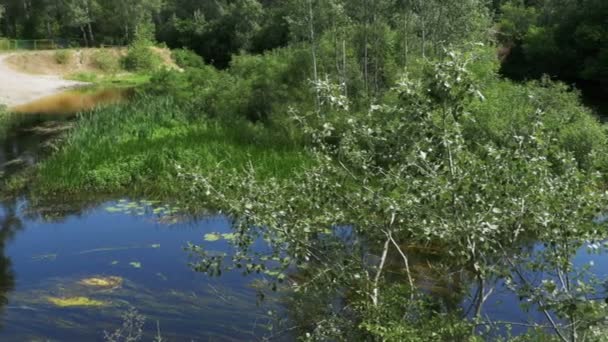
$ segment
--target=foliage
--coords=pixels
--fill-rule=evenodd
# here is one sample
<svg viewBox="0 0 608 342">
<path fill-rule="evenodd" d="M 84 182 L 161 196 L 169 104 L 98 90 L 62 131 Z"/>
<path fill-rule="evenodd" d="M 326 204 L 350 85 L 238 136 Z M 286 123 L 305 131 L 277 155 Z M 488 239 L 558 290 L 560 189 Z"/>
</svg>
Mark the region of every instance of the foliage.
<svg viewBox="0 0 608 342">
<path fill-rule="evenodd" d="M 109 342 L 136 342 L 141 340 L 143 336 L 143 330 L 145 321 L 145 317 L 132 307 L 122 315 L 122 326 L 111 333 L 104 331 L 104 341 Z"/>
<path fill-rule="evenodd" d="M 572 257 L 585 241 L 602 241 L 606 236 L 593 219 L 607 206 L 608 196 L 600 190 L 601 182 L 595 167 L 576 160 L 575 153 L 584 159 L 593 154 L 589 150 L 571 151 L 559 142 L 559 133 L 551 128 L 553 117 L 550 100 L 543 99 L 529 106 L 511 108 L 526 124 L 509 127 L 508 135 L 500 139 L 483 134 L 489 130 L 471 109 L 496 99 L 486 97 L 467 66 L 475 60 L 474 55 L 449 52 L 445 60 L 425 65 L 423 78 L 413 79 L 405 76 L 394 89 L 391 103 L 373 105 L 368 112 L 346 112 L 342 105 L 329 106 L 320 113 L 297 115 L 295 119 L 314 143 L 317 166 L 287 179 L 260 179 L 253 170 L 243 176 L 232 174 L 212 179 L 201 173 L 186 173 L 186 178 L 195 184 L 194 193 L 200 199 L 219 199 L 235 220 L 234 245 L 236 249 L 231 261 L 207 253 L 204 247 L 192 245 L 191 250 L 201 256 L 196 270 L 217 275 L 224 268 L 243 268 L 246 272 L 277 272 L 276 281 L 282 282 L 291 268 L 318 275 L 303 283 L 290 283 L 294 291 L 315 293 L 316 288 L 328 287 L 347 290 L 350 322 L 362 322 L 357 328 L 381 338 L 412 339 L 416 336 L 464 340 L 475 330 L 467 330 L 467 323 L 445 318 L 454 312 L 441 311 L 407 315 L 414 310 L 393 304 L 416 305 L 416 277 L 411 271 L 406 244 L 449 246 L 444 267 L 459 270 L 479 288 L 471 300 L 475 308 L 473 324 L 483 322 L 483 304 L 490 292 L 490 280 L 498 278 L 514 279 L 512 289 L 551 318 L 555 314 L 574 325 L 551 322 L 553 331 L 558 334 L 593 332 L 596 315 L 605 314 L 605 307 L 575 296 L 575 292 L 595 295 L 583 274 L 563 280 L 565 296 L 525 291 L 537 289 L 518 268 L 538 269 L 537 263 L 525 261 L 538 257 L 543 259 L 543 270 L 557 269 L 559 274 L 573 274 Z M 400 271 L 410 291 L 397 290 L 384 271 L 391 253 L 401 260 Z M 251 245 L 262 238 L 272 249 L 276 263 L 265 263 L 265 254 L 252 252 Z M 521 88 L 531 98 L 546 92 L 559 95 L 559 86 L 543 88 L 536 85 Z M 337 227 L 353 227 L 356 239 L 342 239 Z M 530 237 L 555 249 L 530 249 L 525 246 Z M 581 310 L 566 310 L 575 297 Z M 361 255 L 375 255 L 372 266 Z M 566 131 L 576 121 L 560 122 Z M 593 307 L 594 315 L 587 315 L 586 306 Z M 344 330 L 333 330 L 339 339 Z M 599 125 L 589 120 L 590 128 Z"/>
<path fill-rule="evenodd" d="M 91 57 L 93 65 L 100 70 L 107 73 L 113 73 L 117 72 L 120 68 L 120 63 L 118 58 L 108 50 L 104 49 L 99 49 L 93 53 Z"/>
<path fill-rule="evenodd" d="M 143 73 L 122 73 L 100 74 L 92 72 L 81 72 L 73 74 L 67 76 L 68 79 L 90 83 L 102 88 L 131 88 L 146 85 L 150 80 L 150 75 Z"/>
<path fill-rule="evenodd" d="M 144 42 L 137 42 L 128 48 L 128 52 L 121 62 L 126 70 L 136 72 L 153 71 L 157 69 L 163 64 L 160 56 L 154 52 L 150 46 Z"/>
<path fill-rule="evenodd" d="M 62 65 L 66 65 L 70 63 L 73 57 L 73 52 L 70 50 L 57 50 L 54 54 L 54 56 L 56 63 Z"/>
<path fill-rule="evenodd" d="M 274 116 L 278 120 L 285 117 L 288 104 L 305 103 L 310 95 L 309 86 L 306 81 L 306 70 L 302 70 L 301 66 L 307 62 L 301 49 L 283 49 L 260 56 L 235 56 L 230 69 L 223 71 L 219 71 L 210 66 L 189 70 L 185 73 L 174 71 L 161 71 L 155 74 L 146 90 L 149 94 L 162 95 L 170 95 L 178 101 L 212 117 L 267 122 Z"/>
<path fill-rule="evenodd" d="M 497 284 L 505 283 L 528 310 L 539 310 L 548 320 L 522 337 L 570 340 L 582 335 L 600 338 L 605 332 L 606 304 L 593 299 L 604 298 L 603 279 L 594 279 L 587 267 L 576 268 L 572 258 L 584 245 L 598 251 L 606 239 L 605 222 L 597 219 L 608 205 L 605 189 L 608 153 L 606 130 L 580 103 L 580 94 L 548 78 L 521 84 L 502 79 L 489 35 L 491 11 L 500 15 L 498 39 L 506 52 L 502 71 L 528 78 L 545 74 L 605 82 L 605 0 L 499 1 L 382 0 L 230 1 L 159 0 L 62 2 L 40 1 L 25 7 L 12 0 L 0 0 L 8 10 L 2 29 L 10 36 L 81 35 L 88 41 L 119 41 L 130 45 L 123 64 L 127 70 L 155 73 L 132 103 L 82 113 L 59 150 L 38 166 L 31 191 L 53 195 L 86 191 L 186 197 L 200 207 L 217 207 L 233 218 L 233 233 L 207 233 L 204 244 L 188 246 L 196 257 L 195 270 L 217 276 L 227 269 L 241 269 L 245 274 L 258 273 L 270 279 L 272 290 L 289 289 L 289 316 L 298 323 L 294 330 L 305 340 L 396 340 L 415 341 L 474 340 L 491 337 L 493 322 L 484 315 L 484 305 Z M 421 263 L 450 276 L 449 282 L 463 284 L 446 300 L 423 288 L 444 281 L 419 271 Z M 173 57 L 184 71 L 159 70 L 160 57 L 151 50 L 157 39 L 174 48 Z M 235 246 L 229 258 L 206 247 L 222 239 Z M 411 251 L 417 248 L 433 248 L 442 254 L 430 260 Z M 67 4 L 68 15 L 31 16 L 32 13 L 61 13 Z M 472 304 L 469 315 L 459 307 L 465 299 Z M 108 208 L 110 212 L 130 209 L 126 205 Z M 268 248 L 260 251 L 253 246 L 263 241 Z"/>
<path fill-rule="evenodd" d="M 520 1 L 513 1 L 503 5 L 499 28 L 502 42 L 513 47 L 505 62 L 504 72 L 511 77 L 528 78 L 537 77 L 544 73 L 570 80 L 574 79 L 598 82 L 606 82 L 608 78 L 608 59 L 606 58 L 608 49 L 608 31 L 606 31 L 605 19 L 608 14 L 608 5 L 603 1 L 594 0 L 572 1 L 551 0 L 538 3 L 525 4 Z"/>
<path fill-rule="evenodd" d="M 158 69 L 162 64 L 162 58 L 151 49 L 155 42 L 154 33 L 154 26 L 150 19 L 139 23 L 136 27 L 134 35 L 134 40 L 129 47 L 127 53 L 122 62 L 125 69 L 131 71 L 140 72 L 145 71 L 149 72 Z"/>
<path fill-rule="evenodd" d="M 165 196 L 178 195 L 189 186 L 178 181 L 175 163 L 189 169 L 199 169 L 203 172 L 212 172 L 219 165 L 227 169 L 241 170 L 251 163 L 259 170 L 260 174 L 287 177 L 297 168 L 310 163 L 297 142 L 292 141 L 280 130 L 262 127 L 241 121 L 232 121 L 230 125 L 220 122 L 208 121 L 184 110 L 169 99 L 145 97 L 127 104 L 97 109 L 89 113 L 82 114 L 74 131 L 68 136 L 63 148 L 40 165 L 38 178 L 34 189 L 43 193 L 94 191 L 109 193 L 122 192 L 138 192 Z"/>
<path fill-rule="evenodd" d="M 205 68 L 205 63 L 202 57 L 197 54 L 191 50 L 185 48 L 180 49 L 172 50 L 172 57 L 175 62 L 179 67 L 184 68 Z"/>
</svg>

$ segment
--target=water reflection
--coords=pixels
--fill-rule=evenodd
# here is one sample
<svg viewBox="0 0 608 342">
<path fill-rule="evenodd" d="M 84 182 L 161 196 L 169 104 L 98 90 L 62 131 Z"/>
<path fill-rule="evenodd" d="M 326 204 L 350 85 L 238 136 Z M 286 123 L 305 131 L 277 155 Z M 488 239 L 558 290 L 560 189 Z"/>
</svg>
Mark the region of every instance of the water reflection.
<svg viewBox="0 0 608 342">
<path fill-rule="evenodd" d="M 5 251 L 7 243 L 12 240 L 16 233 L 23 229 L 23 224 L 17 214 L 18 210 L 18 203 L 14 200 L 0 201 L 0 309 L 3 310 L 8 303 L 8 294 L 14 289 L 15 283 L 15 277 L 13 272 L 11 259 L 7 257 Z"/>
<path fill-rule="evenodd" d="M 157 206 L 144 207 L 142 216 L 114 211 L 119 205 L 130 206 L 132 202 L 126 200 L 102 205 L 79 216 L 69 215 L 52 222 L 22 216 L 25 203 L 3 203 L 8 230 L 2 229 L 2 236 L 7 243 L 1 248 L 6 257 L 0 260 L 3 297 L 8 298 L 8 309 L 0 320 L 4 323 L 0 335 L 1 340 L 16 340 L 46 339 L 72 341 L 101 340 L 103 330 L 112 331 L 120 326 L 120 316 L 133 305 L 146 317 L 145 340 L 152 340 L 158 320 L 165 339 L 173 341 L 189 341 L 194 338 L 228 341 L 250 340 L 264 337 L 269 333 L 264 326 L 273 319 L 266 314 L 270 308 L 277 309 L 274 299 L 268 296 L 262 305 L 256 300 L 258 291 L 254 284 L 260 277 L 243 277 L 240 272 L 227 272 L 220 278 L 211 278 L 193 271 L 189 266 L 189 257 L 184 248 L 188 242 L 199 242 L 207 232 L 230 233 L 230 221 L 223 217 L 213 217 L 168 225 L 160 223 L 162 214 L 158 214 Z M 91 286 L 85 280 L 96 279 L 121 279 L 108 288 Z M 230 253 L 229 244 L 219 241 L 211 247 L 221 253 Z M 16 285 L 8 257 L 12 260 L 13 268 L 18 271 Z M 74 213 L 82 209 L 74 208 Z"/>
<path fill-rule="evenodd" d="M 10 110 L 15 113 L 26 114 L 73 114 L 84 111 L 90 110 L 101 105 L 108 105 L 123 102 L 130 98 L 133 94 L 135 90 L 126 88 L 88 89 L 84 89 L 74 90 L 43 98 L 27 104 L 14 107 Z"/>
</svg>

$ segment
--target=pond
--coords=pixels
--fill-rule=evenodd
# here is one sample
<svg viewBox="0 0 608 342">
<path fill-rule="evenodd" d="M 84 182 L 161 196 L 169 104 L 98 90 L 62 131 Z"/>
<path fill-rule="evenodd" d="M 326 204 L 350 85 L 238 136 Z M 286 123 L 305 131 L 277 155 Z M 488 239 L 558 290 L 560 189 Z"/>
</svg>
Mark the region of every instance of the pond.
<svg viewBox="0 0 608 342">
<path fill-rule="evenodd" d="M 151 340 L 159 330 L 164 339 L 171 341 L 212 340 L 249 340 L 269 335 L 268 324 L 275 319 L 268 314 L 278 308 L 272 297 L 267 296 L 263 303 L 258 301 L 258 295 L 269 288 L 263 285 L 264 275 L 244 277 L 240 272 L 226 273 L 217 279 L 192 271 L 190 256 L 185 249 L 189 242 L 201 243 L 208 234 L 224 234 L 230 231 L 230 221 L 221 215 L 200 218 L 178 215 L 179 209 L 152 201 L 123 199 L 77 201 L 70 198 L 50 198 L 51 204 L 35 204 L 18 196 L 0 201 L 0 300 L 2 304 L 0 316 L 0 341 L 46 340 L 55 341 L 104 341 L 104 331 L 111 333 L 125 323 L 125 315 L 134 307 L 145 320 L 143 340 Z M 104 90 L 97 92 L 71 92 L 47 98 L 19 108 L 0 144 L 0 177 L 12 175 L 37 162 L 54 148 L 54 139 L 71 126 L 74 113 L 92 106 L 122 101 L 130 95 L 127 90 Z M 210 243 L 210 248 L 221 253 L 231 253 L 228 243 L 221 239 Z"/>
<path fill-rule="evenodd" d="M 184 214 L 179 206 L 139 198 L 101 197 L 96 194 L 84 194 L 89 200 L 83 201 L 73 198 L 28 199 L 21 197 L 9 197 L 0 201 L 0 341 L 48 340 L 53 341 L 104 341 L 104 332 L 113 332 L 125 323 L 125 317 L 134 307 L 139 313 L 128 317 L 127 322 L 138 322 L 140 316 L 145 318 L 143 330 L 146 341 L 151 341 L 158 332 L 168 341 L 235 341 L 265 339 L 294 341 L 293 331 L 286 327 L 295 326 L 289 319 L 300 315 L 296 308 L 285 305 L 289 293 L 285 291 L 272 292 L 264 274 L 247 276 L 238 271 L 226 272 L 220 277 L 210 277 L 191 268 L 192 256 L 185 249 L 189 243 L 202 244 L 209 250 L 230 256 L 234 251 L 226 239 L 231 232 L 230 219 L 220 215 L 194 217 Z M 55 147 L 54 139 L 70 127 L 74 112 L 100 104 L 114 103 L 128 98 L 128 92 L 70 93 L 39 101 L 39 105 L 21 107 L 22 114 L 16 118 L 0 144 L 0 177 L 21 172 L 25 166 L 33 165 Z M 477 289 L 473 281 L 464 274 L 438 274 L 429 266 L 437 256 L 418 250 L 411 250 L 412 268 L 419 287 L 444 301 L 449 308 L 469 312 Z M 482 313 L 494 321 L 515 322 L 512 331 L 517 334 L 525 331 L 529 322 L 546 323 L 543 315 L 535 310 L 521 310 L 519 298 L 498 279 Z M 581 250 L 575 258 L 577 265 L 588 265 L 594 261 L 593 271 L 600 277 L 608 277 L 608 258 Z M 62 102 L 65 98 L 74 99 L 80 97 L 85 107 L 72 106 L 76 101 Z M 261 242 L 255 247 L 262 251 L 265 247 Z M 398 265 L 400 261 L 397 255 L 392 264 Z"/>
<path fill-rule="evenodd" d="M 256 282 L 264 277 L 246 277 L 237 272 L 224 274 L 216 279 L 193 271 L 189 265 L 189 255 L 184 249 L 188 242 L 201 243 L 205 234 L 230 232 L 230 222 L 221 216 L 169 224 L 161 221 L 172 209 L 145 201 L 132 202 L 125 199 L 49 221 L 37 213 L 29 213 L 25 203 L 3 203 L 0 212 L 1 234 L 3 250 L 0 262 L 0 295 L 7 300 L 1 318 L 0 341 L 46 340 L 69 341 L 89 341 L 102 340 L 104 331 L 112 332 L 122 325 L 121 316 L 134 306 L 146 319 L 144 329 L 146 340 L 151 340 L 157 329 L 157 321 L 163 337 L 170 341 L 211 340 L 248 340 L 268 334 L 265 325 L 272 321 L 267 312 L 275 307 L 272 300 L 266 300 L 263 305 L 258 305 Z M 226 241 L 216 241 L 209 247 L 222 252 L 230 252 Z M 62 208 L 77 211 L 81 208 Z"/>
<path fill-rule="evenodd" d="M 134 90 L 129 88 L 109 88 L 99 89 L 95 87 L 85 87 L 42 98 L 33 102 L 11 108 L 11 112 L 23 114 L 74 114 L 78 112 L 92 109 L 97 106 L 114 104 L 122 102 L 126 100 L 133 94 Z"/>
</svg>

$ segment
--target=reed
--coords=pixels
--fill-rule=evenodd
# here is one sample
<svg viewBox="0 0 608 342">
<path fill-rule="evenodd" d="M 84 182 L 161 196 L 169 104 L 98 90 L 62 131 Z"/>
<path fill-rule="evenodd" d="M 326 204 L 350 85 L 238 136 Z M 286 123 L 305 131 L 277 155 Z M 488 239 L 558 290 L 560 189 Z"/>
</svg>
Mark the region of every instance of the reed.
<svg viewBox="0 0 608 342">
<path fill-rule="evenodd" d="M 76 193 L 84 191 L 92 191 L 108 193 L 123 192 L 134 192 L 167 196 L 179 195 L 190 186 L 179 179 L 179 167 L 212 175 L 219 168 L 239 171 L 253 166 L 262 177 L 288 177 L 298 170 L 312 163 L 301 144 L 279 130 L 243 121 L 226 122 L 219 120 L 207 120 L 204 115 L 195 114 L 181 108 L 168 98 L 157 98 L 142 97 L 125 104 L 96 109 L 80 115 L 75 128 L 67 137 L 62 148 L 48 159 L 39 165 L 35 190 L 40 193 Z"/>
</svg>

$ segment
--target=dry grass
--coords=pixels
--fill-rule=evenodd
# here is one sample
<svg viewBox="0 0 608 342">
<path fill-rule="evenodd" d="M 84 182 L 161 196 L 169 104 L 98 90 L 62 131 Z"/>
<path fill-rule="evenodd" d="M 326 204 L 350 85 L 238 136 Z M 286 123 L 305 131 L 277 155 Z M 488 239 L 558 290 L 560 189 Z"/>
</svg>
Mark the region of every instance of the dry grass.
<svg viewBox="0 0 608 342">
<path fill-rule="evenodd" d="M 66 76 L 71 74 L 87 72 L 96 73 L 103 73 L 96 64 L 94 55 L 102 49 L 88 48 L 71 50 L 73 53 L 69 60 L 62 64 L 58 63 L 56 56 L 57 51 L 51 50 L 27 52 L 11 54 L 6 60 L 6 64 L 17 71 L 31 74 L 42 75 L 59 75 Z M 162 59 L 166 66 L 173 68 L 177 68 L 171 57 L 171 52 L 167 49 L 154 47 L 153 49 Z M 125 56 L 127 52 L 127 48 L 109 48 L 104 49 L 118 60 Z"/>
</svg>

